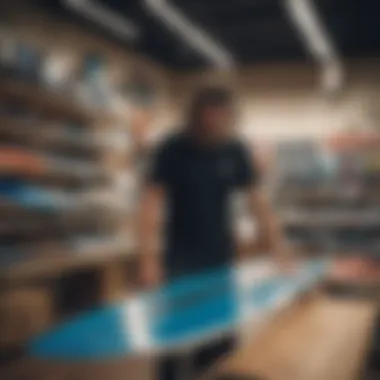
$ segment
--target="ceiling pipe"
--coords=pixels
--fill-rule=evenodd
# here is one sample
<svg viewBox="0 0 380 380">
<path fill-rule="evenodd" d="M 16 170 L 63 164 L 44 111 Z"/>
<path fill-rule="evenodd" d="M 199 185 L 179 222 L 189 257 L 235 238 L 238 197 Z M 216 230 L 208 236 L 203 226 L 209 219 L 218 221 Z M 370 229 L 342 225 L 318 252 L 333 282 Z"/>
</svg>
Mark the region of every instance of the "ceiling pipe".
<svg viewBox="0 0 380 380">
<path fill-rule="evenodd" d="M 213 39 L 202 29 L 189 20 L 182 12 L 172 5 L 166 0 L 144 0 L 144 2 L 149 11 L 162 21 L 168 28 L 182 37 L 189 45 L 203 56 L 208 61 L 216 67 L 222 69 L 228 69 L 234 67 L 234 60 L 231 54 L 226 50 L 217 42 Z"/>
<path fill-rule="evenodd" d="M 134 41 L 139 37 L 139 30 L 134 23 L 121 17 L 102 6 L 93 2 L 92 0 L 63 0 L 64 2 L 69 8 L 91 20 L 96 22 L 104 27 L 113 31 L 118 36 L 122 38 Z"/>
<path fill-rule="evenodd" d="M 343 65 L 338 53 L 329 36 L 328 33 L 319 17 L 318 12 L 312 0 L 285 0 L 285 7 L 289 16 L 294 23 L 307 49 L 312 56 L 321 67 L 321 83 L 322 89 L 328 93 L 332 93 L 336 91 L 341 87 L 343 80 Z"/>
</svg>

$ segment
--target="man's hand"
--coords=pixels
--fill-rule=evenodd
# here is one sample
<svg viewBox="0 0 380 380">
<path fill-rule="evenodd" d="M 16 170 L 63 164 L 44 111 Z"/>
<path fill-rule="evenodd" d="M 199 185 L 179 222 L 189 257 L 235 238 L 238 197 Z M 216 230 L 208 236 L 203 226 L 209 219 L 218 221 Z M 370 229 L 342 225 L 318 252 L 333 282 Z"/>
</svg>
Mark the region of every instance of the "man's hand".
<svg viewBox="0 0 380 380">
<path fill-rule="evenodd" d="M 252 213 L 252 217 L 257 219 L 260 234 L 259 239 L 259 243 L 260 243 L 267 247 L 268 252 L 270 253 L 278 267 L 282 272 L 289 273 L 293 273 L 297 268 L 297 261 L 294 254 L 290 249 L 286 243 L 280 223 L 280 222 L 274 213 L 265 194 L 258 189 L 253 188 L 248 192 Z"/>
</svg>

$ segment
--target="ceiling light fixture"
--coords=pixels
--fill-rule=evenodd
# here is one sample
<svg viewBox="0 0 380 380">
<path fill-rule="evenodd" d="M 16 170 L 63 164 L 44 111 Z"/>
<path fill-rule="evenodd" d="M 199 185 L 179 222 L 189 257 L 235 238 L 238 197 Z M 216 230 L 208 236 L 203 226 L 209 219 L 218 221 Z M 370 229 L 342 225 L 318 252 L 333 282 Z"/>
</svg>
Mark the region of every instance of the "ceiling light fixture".
<svg viewBox="0 0 380 380">
<path fill-rule="evenodd" d="M 91 0 L 63 0 L 66 5 L 73 10 L 94 21 L 106 28 L 111 30 L 118 36 L 122 38 L 128 39 L 133 41 L 137 39 L 139 34 L 139 30 L 136 25 L 132 22 L 124 18 L 119 16 L 113 12 L 98 4 Z"/>
<path fill-rule="evenodd" d="M 311 0 L 285 0 L 285 6 L 287 11 L 297 28 L 301 37 L 310 53 L 321 66 L 321 82 L 323 90 L 329 93 L 335 92 L 341 87 L 343 80 L 343 66 L 338 53 L 334 46 L 328 33 L 320 19 L 317 11 Z"/>
<path fill-rule="evenodd" d="M 228 69 L 234 67 L 232 55 L 227 51 L 217 42 L 209 36 L 206 32 L 189 20 L 187 18 L 182 12 L 172 5 L 166 0 L 144 0 L 144 2 L 150 12 L 160 19 L 170 29 L 175 33 L 179 34 L 185 41 L 216 67 L 222 69 Z"/>
</svg>

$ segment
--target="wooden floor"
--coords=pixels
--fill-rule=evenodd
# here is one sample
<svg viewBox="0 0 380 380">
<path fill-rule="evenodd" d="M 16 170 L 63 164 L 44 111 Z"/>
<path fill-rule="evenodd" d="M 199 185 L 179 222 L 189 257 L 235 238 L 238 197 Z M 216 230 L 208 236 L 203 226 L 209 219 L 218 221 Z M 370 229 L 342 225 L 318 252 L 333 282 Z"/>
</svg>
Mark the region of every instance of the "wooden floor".
<svg viewBox="0 0 380 380">
<path fill-rule="evenodd" d="M 213 379 L 224 378 L 220 375 L 232 374 L 245 375 L 247 379 L 270 380 L 359 380 L 372 334 L 378 305 L 374 302 L 332 299 L 325 296 L 318 295 L 290 309 L 276 319 L 269 323 L 265 329 L 251 341 L 221 363 L 216 373 L 207 377 Z"/>
</svg>

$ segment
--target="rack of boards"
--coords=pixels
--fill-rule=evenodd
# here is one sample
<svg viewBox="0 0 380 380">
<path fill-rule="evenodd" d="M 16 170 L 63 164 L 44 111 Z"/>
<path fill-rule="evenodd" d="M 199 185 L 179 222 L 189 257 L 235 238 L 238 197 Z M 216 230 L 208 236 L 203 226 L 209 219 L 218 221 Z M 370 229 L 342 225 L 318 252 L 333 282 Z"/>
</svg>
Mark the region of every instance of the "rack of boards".
<svg viewBox="0 0 380 380">
<path fill-rule="evenodd" d="M 133 215 L 136 197 L 136 177 L 133 166 L 134 140 L 130 130 L 128 110 L 130 99 L 109 81 L 109 66 L 105 57 L 84 52 L 73 66 L 63 67 L 53 45 L 42 48 L 19 37 L 9 25 L 1 25 L 0 38 L 0 211 L 0 281 L 4 290 L 0 295 L 0 315 L 2 319 L 0 346 L 17 345 L 61 316 L 56 310 L 57 293 L 65 292 L 66 283 L 73 282 L 72 276 L 94 270 L 98 287 L 95 304 L 107 303 L 124 292 L 127 281 L 122 264 L 133 257 Z M 22 314 L 32 314 L 41 313 L 34 319 L 46 324 L 18 334 L 15 320 L 22 324 Z M 28 308 L 19 313 L 19 306 Z M 14 334 L 8 334 L 13 328 Z"/>
<path fill-rule="evenodd" d="M 281 162 L 282 168 L 278 182 L 276 201 L 280 214 L 289 236 L 294 242 L 307 247 L 307 250 L 353 253 L 360 252 L 373 259 L 380 259 L 379 253 L 380 245 L 378 238 L 380 230 L 380 210 L 379 185 L 380 173 L 378 164 L 380 157 L 378 153 L 379 137 L 377 133 L 362 133 L 354 134 L 348 132 L 339 136 L 322 141 L 300 141 L 278 149 L 277 161 Z"/>
</svg>

